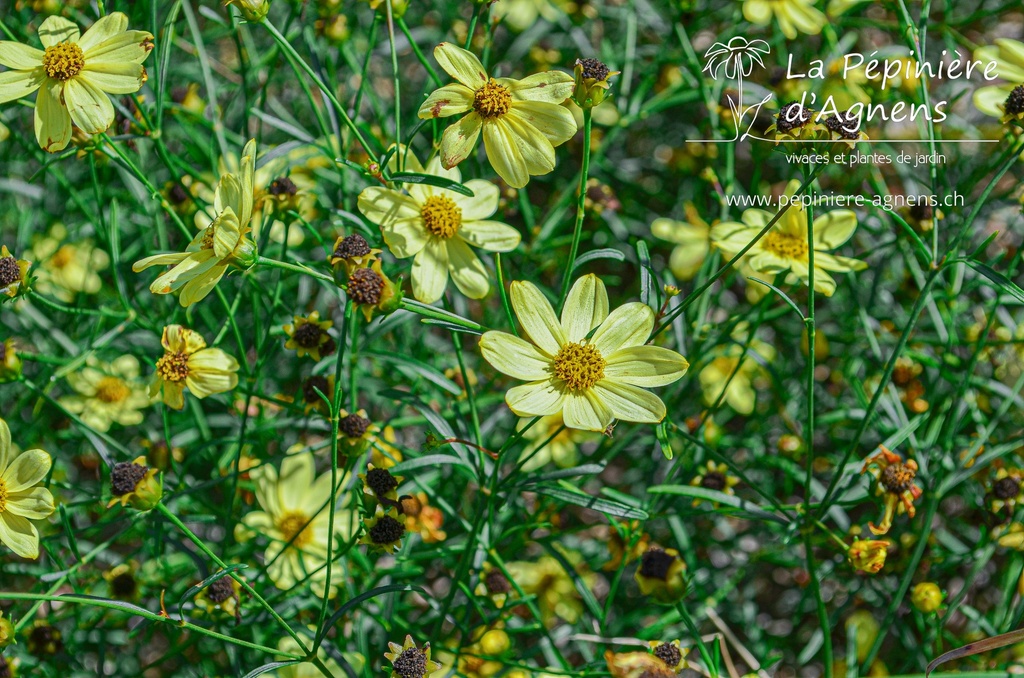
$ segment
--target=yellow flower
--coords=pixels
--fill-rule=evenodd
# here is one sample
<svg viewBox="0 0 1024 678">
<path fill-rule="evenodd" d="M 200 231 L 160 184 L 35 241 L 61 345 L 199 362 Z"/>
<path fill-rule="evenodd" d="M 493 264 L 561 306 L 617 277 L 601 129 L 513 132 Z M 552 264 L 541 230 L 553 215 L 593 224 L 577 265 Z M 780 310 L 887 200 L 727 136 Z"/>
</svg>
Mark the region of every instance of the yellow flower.
<svg viewBox="0 0 1024 678">
<path fill-rule="evenodd" d="M 3 617 L 3 611 L 0 609 L 0 650 L 14 643 L 16 631 L 14 625 L 10 620 Z M 0 661 L 0 669 L 6 668 L 4 664 Z M 3 656 L 0 656 L 1 661 Z"/>
<path fill-rule="evenodd" d="M 124 355 L 109 363 L 100 362 L 90 355 L 82 369 L 67 375 L 68 384 L 78 393 L 60 398 L 59 404 L 70 412 L 77 415 L 86 424 L 97 431 L 106 432 L 113 423 L 127 426 L 140 424 L 144 417 L 140 410 L 151 403 L 145 385 L 139 378 L 140 368 L 138 360 L 134 356 Z"/>
<path fill-rule="evenodd" d="M 160 400 L 173 409 L 182 409 L 184 405 L 183 391 L 186 386 L 195 397 L 202 399 L 212 394 L 228 392 L 237 386 L 238 362 L 219 348 L 208 348 L 204 339 L 199 333 L 178 325 L 169 325 L 164 328 L 161 342 L 166 354 L 156 362 L 156 370 L 149 388 L 149 398 Z"/>
<path fill-rule="evenodd" d="M 887 552 L 891 544 L 890 540 L 856 540 L 851 544 L 847 554 L 848 561 L 858 574 L 875 574 L 881 570 L 885 563 Z"/>
<path fill-rule="evenodd" d="M 376 468 L 373 463 L 368 463 L 366 474 L 358 474 L 362 481 L 364 493 L 370 500 L 383 502 L 397 509 L 398 496 L 396 491 L 403 478 L 394 476 L 387 468 Z"/>
<path fill-rule="evenodd" d="M 1000 468 L 992 482 L 991 492 L 992 496 L 991 509 L 995 514 L 1005 507 L 1011 515 L 1019 502 L 1024 502 L 1024 489 L 1022 485 L 1024 481 L 1024 470 Z"/>
<path fill-rule="evenodd" d="M 129 505 L 140 511 L 148 511 L 153 509 L 160 501 L 163 495 L 162 484 L 158 478 L 158 469 L 148 467 L 146 457 L 140 456 L 131 462 L 120 462 L 111 467 L 111 500 L 107 503 L 108 508 L 120 503 L 122 507 Z"/>
<path fill-rule="evenodd" d="M 798 281 L 807 284 L 810 275 L 808 253 L 812 246 L 814 250 L 814 290 L 831 297 L 837 285 L 826 271 L 844 272 L 862 270 L 868 266 L 865 262 L 827 253 L 848 241 L 857 226 L 856 214 L 850 210 L 835 210 L 815 218 L 813 224 L 813 243 L 808 243 L 806 210 L 798 201 L 790 207 L 764 236 L 748 250 L 744 258 L 754 272 L 769 276 L 788 271 L 787 283 L 793 284 Z M 742 213 L 742 222 L 721 222 L 712 228 L 712 240 L 729 257 L 733 257 L 755 237 L 773 217 L 772 213 L 757 209 L 748 209 Z M 792 197 L 800 183 L 793 180 L 787 188 L 786 195 Z"/>
<path fill-rule="evenodd" d="M 32 262 L 18 259 L 10 253 L 5 245 L 0 250 L 0 293 L 12 298 L 27 290 L 28 277 L 27 275 Z"/>
<path fill-rule="evenodd" d="M 469 298 L 478 299 L 484 297 L 490 289 L 489 273 L 470 246 L 494 253 L 515 250 L 521 239 L 520 233 L 509 225 L 489 219 L 498 208 L 500 196 L 497 185 L 475 178 L 464 185 L 474 193 L 473 197 L 425 184 L 407 184 L 408 195 L 383 187 L 368 187 L 359 194 L 358 207 L 369 220 L 380 225 L 384 239 L 392 253 L 399 258 L 413 257 L 412 286 L 416 300 L 432 304 L 443 296 L 450 275 L 459 291 Z M 436 156 L 424 168 L 411 153 L 405 153 L 405 167 L 407 171 L 430 174 L 461 183 L 461 174 L 458 168 L 444 169 Z"/>
<path fill-rule="evenodd" d="M 418 648 L 411 636 L 407 634 L 403 646 L 393 642 L 388 643 L 390 652 L 383 654 L 393 666 L 393 674 L 401 678 L 423 678 L 443 668 L 440 663 L 431 660 L 430 642 L 425 642 L 422 648 Z"/>
<path fill-rule="evenodd" d="M 102 288 L 102 281 L 98 273 L 109 267 L 109 255 L 101 249 L 94 247 L 91 241 L 64 242 L 67 237 L 67 230 L 62 223 L 52 225 L 47 235 L 34 242 L 31 250 L 34 261 L 39 262 L 37 267 L 35 288 L 44 293 L 50 294 L 67 303 L 72 302 L 78 293 L 95 294 Z"/>
<path fill-rule="evenodd" d="M 375 515 L 364 519 L 365 532 L 359 543 L 367 545 L 372 549 L 379 550 L 392 554 L 402 546 L 402 540 L 405 536 L 407 531 L 404 521 L 399 519 L 397 510 L 391 506 L 385 508 L 383 504 L 377 504 Z"/>
<path fill-rule="evenodd" d="M 551 556 L 546 555 L 539 558 L 536 562 L 514 561 L 506 564 L 506 570 L 511 580 L 528 596 L 536 596 L 536 603 L 543 622 L 549 628 L 555 626 L 560 619 L 572 624 L 576 623 L 583 611 L 583 604 L 572 577 L 565 570 L 559 560 Z"/>
<path fill-rule="evenodd" d="M 974 51 L 973 58 L 985 64 L 996 61 L 997 67 L 991 72 L 999 78 L 1008 82 L 996 85 L 987 85 L 976 89 L 973 95 L 973 103 L 984 114 L 999 118 L 1004 122 L 1014 119 L 1021 120 L 1024 112 L 1024 90 L 1011 101 L 1011 97 L 1024 81 L 1024 43 L 1008 38 L 995 39 L 995 44 L 982 47 Z"/>
<path fill-rule="evenodd" d="M 735 495 L 733 488 L 740 483 L 739 478 L 728 474 L 728 466 L 724 463 L 717 464 L 709 459 L 698 475 L 691 480 L 690 485 L 718 491 L 728 495 Z M 694 499 L 693 504 L 695 507 L 700 503 L 701 499 Z"/>
<path fill-rule="evenodd" d="M 240 622 L 241 618 L 240 601 L 241 584 L 229 575 L 225 575 L 216 580 L 200 591 L 195 598 L 195 605 L 207 614 L 212 616 L 221 613 L 227 614 Z"/>
<path fill-rule="evenodd" d="M 799 33 L 810 35 L 817 35 L 827 23 L 827 19 L 825 15 L 814 7 L 816 0 L 744 0 L 743 9 L 744 17 L 750 22 L 764 26 L 768 25 L 774 17 L 780 29 L 787 39 L 792 40 L 796 39 Z"/>
<path fill-rule="evenodd" d="M 615 653 L 607 649 L 604 656 L 610 674 L 614 678 L 673 678 L 677 674 L 667 667 L 663 661 L 649 652 L 629 652 Z"/>
<path fill-rule="evenodd" d="M 138 91 L 147 79 L 143 64 L 153 47 L 153 37 L 148 31 L 127 31 L 128 17 L 120 12 L 113 12 L 98 20 L 83 36 L 75 24 L 58 16 L 48 17 L 39 27 L 38 34 L 45 51 L 10 41 L 0 41 L 0 64 L 12 69 L 0 76 L 0 104 L 27 96 L 38 90 L 35 108 L 35 132 L 40 147 L 49 152 L 60 151 L 68 145 L 72 134 L 72 122 L 88 134 L 99 134 L 108 129 L 115 119 L 114 108 L 107 94 L 130 94 Z"/>
<path fill-rule="evenodd" d="M 944 596 L 938 585 L 932 582 L 921 582 L 914 587 L 911 593 L 911 601 L 915 608 L 924 613 L 936 612 L 942 604 Z"/>
<path fill-rule="evenodd" d="M 235 530 L 235 540 L 245 541 L 258 532 L 271 540 L 264 554 L 268 574 L 278 589 L 287 590 L 306 580 L 323 588 L 327 575 L 325 568 L 328 548 L 332 481 L 330 472 L 316 477 L 313 456 L 307 453 L 287 455 L 281 465 L 280 473 L 269 463 L 249 472 L 256 482 L 256 497 L 262 510 L 246 514 Z M 341 539 L 348 540 L 352 537 L 353 513 L 347 510 L 338 510 L 335 515 L 335 532 Z M 340 477 L 339 490 L 347 484 Z"/>
<path fill-rule="evenodd" d="M 55 511 L 52 493 L 46 487 L 36 487 L 49 473 L 52 462 L 50 455 L 41 449 L 33 449 L 16 456 L 12 452 L 10 429 L 4 420 L 0 418 L 0 542 L 23 558 L 36 559 L 39 554 L 39 532 L 31 521 L 44 519 Z"/>
<path fill-rule="evenodd" d="M 650 641 L 649 644 L 653 655 L 662 661 L 668 668 L 677 673 L 688 666 L 686 659 L 689 652 L 689 648 L 681 648 L 679 639 L 668 642 Z"/>
<path fill-rule="evenodd" d="M 334 352 L 335 344 L 327 330 L 333 326 L 333 321 L 319 321 L 320 316 L 318 311 L 314 311 L 306 317 L 294 316 L 294 324 L 287 324 L 282 327 L 288 337 L 285 348 L 297 351 L 297 357 L 301 358 L 306 355 L 317 361 L 321 360 L 322 355 L 328 355 Z"/>
<path fill-rule="evenodd" d="M 449 43 L 441 43 L 434 51 L 435 58 L 444 70 L 458 81 L 434 91 L 419 108 L 419 118 L 429 119 L 470 113 L 444 131 L 441 143 L 441 162 L 443 167 L 450 168 L 465 160 L 474 149 L 482 132 L 488 159 L 499 176 L 513 188 L 523 188 L 531 176 L 550 173 L 555 167 L 554 147 L 564 143 L 576 133 L 577 125 L 570 111 L 560 105 L 570 96 L 574 86 L 573 78 L 567 73 L 551 71 L 530 76 L 522 80 L 490 78 L 475 55 Z"/>
<path fill-rule="evenodd" d="M 756 398 L 755 383 L 765 375 L 766 371 L 761 362 L 769 362 L 775 358 L 774 347 L 754 338 L 746 349 L 741 344 L 746 342 L 745 329 L 739 329 L 733 335 L 734 343 L 728 345 L 702 369 L 698 376 L 703 393 L 704 404 L 711 406 L 718 402 L 721 397 L 736 412 L 743 415 L 750 415 L 754 409 Z"/>
<path fill-rule="evenodd" d="M 339 437 L 342 443 L 348 447 L 347 453 L 351 456 L 362 454 L 375 438 L 380 428 L 369 419 L 365 408 L 352 413 L 342 408 L 339 412 Z M 324 393 L 330 397 L 332 393 Z M 371 467 L 377 465 L 371 462 Z"/>
<path fill-rule="evenodd" d="M 109 587 L 110 597 L 115 599 L 127 601 L 137 601 L 140 597 L 140 592 L 139 582 L 136 576 L 139 566 L 137 561 L 133 560 L 116 566 L 106 571 L 102 575 Z"/>
<path fill-rule="evenodd" d="M 367 322 L 371 321 L 375 312 L 388 313 L 396 309 L 401 298 L 401 294 L 394 284 L 383 271 L 380 260 L 374 260 L 370 266 L 358 268 L 352 272 L 347 281 L 346 292 L 350 300 L 363 314 Z"/>
<path fill-rule="evenodd" d="M 501 373 L 529 382 L 508 390 L 505 400 L 510 409 L 520 417 L 553 415 L 561 411 L 566 427 L 603 432 L 615 419 L 644 423 L 659 423 L 667 412 L 661 399 L 642 388 L 667 385 L 681 378 L 689 365 L 679 353 L 665 348 L 645 345 L 655 325 L 655 314 L 648 305 L 628 302 L 610 314 L 605 284 L 592 273 L 577 280 L 568 294 L 560 319 L 556 318 L 551 305 L 538 288 L 529 282 L 517 281 L 511 284 L 511 301 L 516 314 L 532 342 L 499 331 L 490 331 L 481 336 L 480 347 L 484 358 Z"/>
<path fill-rule="evenodd" d="M 497 674 L 506 666 L 505 662 L 498 659 L 510 649 L 511 643 L 508 633 L 503 630 L 499 621 L 499 627 L 488 629 L 484 627 L 477 628 L 469 636 L 477 639 L 463 647 L 457 658 L 458 674 L 467 678 L 488 678 Z"/>
<path fill-rule="evenodd" d="M 521 470 L 527 472 L 535 470 L 552 462 L 559 468 L 569 468 L 577 464 L 578 458 L 578 444 L 596 439 L 592 433 L 566 427 L 561 412 L 542 417 L 537 423 L 525 430 L 523 437 L 527 444 L 520 456 L 523 461 Z M 521 430 L 533 420 L 523 418 L 516 427 Z"/>
<path fill-rule="evenodd" d="M 656 600 L 663 603 L 670 603 L 680 600 L 686 591 L 685 571 L 686 567 L 677 550 L 651 547 L 641 556 L 641 560 L 634 577 L 644 595 L 652 596 Z"/>
<path fill-rule="evenodd" d="M 188 306 L 205 298 L 224 275 L 230 264 L 244 269 L 253 266 L 257 257 L 255 244 L 248 236 L 253 206 L 253 176 L 255 169 L 255 140 L 250 140 L 244 148 L 240 174 L 223 174 L 216 191 L 214 206 L 216 217 L 196 235 L 183 253 L 166 253 L 145 258 L 133 264 L 133 271 L 138 272 L 155 265 L 174 265 L 171 269 L 158 277 L 149 287 L 153 294 L 168 294 L 180 291 L 179 302 L 182 306 Z M 197 215 L 197 220 L 202 223 L 204 215 Z"/>
<path fill-rule="evenodd" d="M 904 462 L 901 456 L 889 450 L 883 446 L 879 446 L 879 451 L 867 458 L 861 472 L 870 472 L 877 480 L 877 494 L 885 496 L 883 516 L 877 528 L 872 522 L 868 524 L 870 531 L 877 536 L 889 532 L 894 514 L 906 512 L 911 519 L 916 514 L 914 502 L 923 495 L 923 489 L 914 482 L 918 468 L 917 462 L 911 459 Z"/>
<path fill-rule="evenodd" d="M 550 0 L 501 0 L 491 5 L 491 16 L 493 21 L 499 22 L 517 32 L 521 32 L 537 23 L 539 19 L 555 22 L 561 14 Z"/>
<path fill-rule="evenodd" d="M 651 225 L 651 232 L 655 237 L 677 244 L 670 256 L 669 265 L 674 276 L 681 281 L 691 280 L 699 271 L 710 251 L 710 226 L 704 221 L 691 203 L 685 203 L 684 210 L 687 218 L 686 222 L 663 218 L 656 219 Z"/>
<path fill-rule="evenodd" d="M 399 503 L 402 513 L 405 517 L 406 530 L 410 533 L 418 533 L 425 543 L 436 543 L 446 540 L 447 534 L 443 529 L 444 515 L 442 510 L 429 504 L 428 495 L 422 491 L 413 495 L 404 495 L 399 498 Z"/>
</svg>

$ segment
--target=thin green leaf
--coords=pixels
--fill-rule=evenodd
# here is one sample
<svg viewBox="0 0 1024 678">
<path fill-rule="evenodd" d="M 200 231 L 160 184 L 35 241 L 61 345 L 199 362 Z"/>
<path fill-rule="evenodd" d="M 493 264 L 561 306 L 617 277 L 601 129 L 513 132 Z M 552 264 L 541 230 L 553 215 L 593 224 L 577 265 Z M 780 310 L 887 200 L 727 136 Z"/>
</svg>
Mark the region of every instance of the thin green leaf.
<svg viewBox="0 0 1024 678">
<path fill-rule="evenodd" d="M 469 197 L 474 197 L 473 191 L 462 184 L 443 177 L 427 174 L 411 172 L 397 172 L 391 175 L 391 181 L 415 184 L 424 184 L 456 192 Z"/>
<path fill-rule="evenodd" d="M 590 251 L 577 257 L 574 263 L 574 270 L 591 261 L 602 259 L 610 259 L 618 261 L 625 261 L 625 254 L 619 250 L 612 248 L 604 248 Z"/>
<path fill-rule="evenodd" d="M 534 490 L 538 493 L 565 502 L 593 510 L 610 516 L 633 519 L 646 520 L 650 515 L 645 511 L 627 506 L 618 502 L 594 496 L 575 490 L 570 490 L 561 486 L 551 485 L 538 485 Z"/>
<path fill-rule="evenodd" d="M 685 496 L 702 499 L 724 505 L 730 506 L 746 513 L 752 517 L 768 520 L 782 524 L 789 524 L 785 518 L 769 511 L 756 504 L 732 495 L 700 487 L 685 485 L 660 485 L 649 488 L 648 492 L 652 494 L 667 494 Z"/>
</svg>

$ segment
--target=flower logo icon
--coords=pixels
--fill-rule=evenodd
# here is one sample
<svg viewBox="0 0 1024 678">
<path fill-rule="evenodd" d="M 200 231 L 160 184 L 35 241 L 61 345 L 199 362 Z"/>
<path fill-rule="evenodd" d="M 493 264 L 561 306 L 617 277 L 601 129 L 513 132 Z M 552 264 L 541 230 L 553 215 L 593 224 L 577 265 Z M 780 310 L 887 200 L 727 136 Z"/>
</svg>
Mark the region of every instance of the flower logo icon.
<svg viewBox="0 0 1024 678">
<path fill-rule="evenodd" d="M 717 80 L 719 72 L 723 70 L 726 78 L 741 80 L 752 73 L 754 63 L 764 69 L 764 64 L 760 55 L 770 53 L 770 47 L 768 43 L 760 39 L 749 41 L 741 36 L 735 36 L 726 44 L 719 42 L 714 43 L 705 54 L 706 64 L 703 71 L 709 73 L 712 78 Z"/>
</svg>

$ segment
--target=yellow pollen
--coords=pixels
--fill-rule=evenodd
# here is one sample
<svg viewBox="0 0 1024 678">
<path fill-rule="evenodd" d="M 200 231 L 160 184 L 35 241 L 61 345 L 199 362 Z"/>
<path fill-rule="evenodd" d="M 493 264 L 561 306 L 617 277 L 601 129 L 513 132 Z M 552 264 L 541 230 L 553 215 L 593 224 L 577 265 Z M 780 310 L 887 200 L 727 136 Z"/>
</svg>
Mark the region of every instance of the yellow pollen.
<svg viewBox="0 0 1024 678">
<path fill-rule="evenodd" d="M 808 246 L 807 241 L 799 237 L 777 231 L 772 231 L 765 236 L 762 242 L 764 248 L 785 259 L 801 259 L 807 256 L 808 250 Z"/>
<path fill-rule="evenodd" d="M 75 255 L 75 251 L 73 247 L 69 245 L 64 245 L 52 256 L 49 263 L 55 268 L 62 269 L 68 265 L 73 259 Z"/>
<path fill-rule="evenodd" d="M 288 512 L 282 516 L 277 525 L 283 536 L 285 542 L 290 542 L 294 546 L 300 548 L 309 543 L 312 538 L 312 534 L 307 525 L 311 519 L 303 513 L 299 512 Z"/>
<path fill-rule="evenodd" d="M 421 216 L 427 231 L 438 238 L 447 239 L 453 236 L 461 226 L 462 211 L 454 201 L 444 196 L 435 195 L 427 199 L 421 208 Z"/>
<path fill-rule="evenodd" d="M 43 67 L 49 77 L 65 82 L 73 78 L 81 71 L 85 64 L 83 50 L 74 42 L 64 42 L 46 48 L 43 59 Z"/>
<path fill-rule="evenodd" d="M 130 395 L 131 391 L 124 381 L 116 377 L 104 377 L 99 383 L 96 389 L 96 397 L 101 401 L 107 403 L 115 403 L 123 401 Z"/>
<path fill-rule="evenodd" d="M 188 355 L 180 352 L 176 353 L 167 352 L 162 358 L 158 360 L 156 367 L 158 375 L 166 381 L 175 382 L 180 382 L 185 380 L 189 374 L 188 361 Z"/>
<path fill-rule="evenodd" d="M 3 479 L 0 479 L 0 513 L 3 513 L 6 507 L 7 499 L 8 495 L 6 483 Z"/>
<path fill-rule="evenodd" d="M 475 92 L 473 108 L 482 118 L 489 119 L 499 117 L 507 113 L 511 107 L 512 97 L 508 88 L 491 79 L 482 87 Z"/>
<path fill-rule="evenodd" d="M 583 345 L 576 343 L 566 343 L 559 351 L 554 358 L 553 365 L 555 376 L 564 381 L 571 390 L 577 391 L 589 389 L 604 377 L 604 369 L 606 362 L 598 350 L 593 345 Z"/>
<path fill-rule="evenodd" d="M 201 243 L 201 249 L 208 250 L 214 248 L 214 238 L 216 231 L 216 227 L 212 224 L 205 229 Z"/>
</svg>

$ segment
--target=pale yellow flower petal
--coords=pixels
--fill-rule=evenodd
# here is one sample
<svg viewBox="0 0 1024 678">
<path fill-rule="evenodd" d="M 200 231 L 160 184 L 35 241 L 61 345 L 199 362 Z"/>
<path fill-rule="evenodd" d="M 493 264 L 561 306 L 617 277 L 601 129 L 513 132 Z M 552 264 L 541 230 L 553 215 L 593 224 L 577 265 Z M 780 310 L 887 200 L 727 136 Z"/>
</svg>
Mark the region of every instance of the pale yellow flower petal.
<svg viewBox="0 0 1024 678">
<path fill-rule="evenodd" d="M 0 418 L 0 474 L 6 469 L 9 463 L 11 455 L 11 441 L 10 430 L 6 422 Z"/>
<path fill-rule="evenodd" d="M 676 220 L 665 218 L 658 218 L 651 223 L 651 234 L 658 238 L 670 242 L 683 245 L 696 245 L 707 241 L 709 234 L 707 228 Z M 731 222 L 737 226 L 744 227 L 744 225 Z"/>
<path fill-rule="evenodd" d="M 545 136 L 552 145 L 557 146 L 563 144 L 574 136 L 578 129 L 575 119 L 568 108 L 554 104 L 542 102 L 527 101 L 513 103 L 511 117 L 514 116 L 522 120 Z"/>
<path fill-rule="evenodd" d="M 503 136 L 517 147 L 522 156 L 527 172 L 531 175 L 544 175 L 554 169 L 556 156 L 553 145 L 544 134 L 524 119 L 517 115 L 511 114 L 499 120 L 504 130 Z M 487 139 L 485 129 L 485 149 Z"/>
<path fill-rule="evenodd" d="M 49 472 L 52 462 L 50 455 L 41 449 L 34 449 L 23 453 L 14 458 L 6 470 L 0 473 L 0 478 L 5 482 L 7 493 L 15 494 L 25 490 L 37 484 L 44 479 Z"/>
<path fill-rule="evenodd" d="M 184 406 L 184 399 L 183 388 L 181 384 L 165 382 L 155 395 L 150 396 L 155 398 L 157 394 L 163 403 L 172 409 L 181 410 Z"/>
<path fill-rule="evenodd" d="M 857 227 L 857 216 L 852 210 L 835 210 L 824 214 L 813 221 L 813 233 L 815 249 L 834 249 L 842 245 L 850 238 Z"/>
<path fill-rule="evenodd" d="M 14 70 L 31 70 L 40 67 L 43 61 L 44 52 L 26 45 L 13 41 L 0 41 L 0 64 Z"/>
<path fill-rule="evenodd" d="M 822 28 L 827 22 L 827 18 L 823 13 L 812 6 L 806 5 L 797 5 L 789 4 L 785 10 L 790 21 L 795 25 L 799 32 L 809 35 L 816 35 L 820 33 Z M 792 39 L 797 36 L 786 36 Z"/>
<path fill-rule="evenodd" d="M 184 283 L 180 288 L 179 303 L 183 308 L 203 300 L 212 290 L 225 274 L 227 270 L 227 265 L 219 263 L 214 258 L 209 261 L 214 264 L 208 270 Z"/>
<path fill-rule="evenodd" d="M 234 250 L 241 238 L 241 223 L 233 210 L 230 206 L 225 208 L 213 223 L 214 231 L 213 236 L 213 251 L 216 258 L 222 260 L 227 258 Z"/>
<path fill-rule="evenodd" d="M 831 271 L 842 272 L 862 270 L 867 269 L 867 263 L 860 260 L 822 252 L 815 252 L 815 267 Z"/>
<path fill-rule="evenodd" d="M 0 74 L 0 104 L 25 97 L 38 90 L 45 79 L 44 69 L 40 67 L 30 71 L 6 71 Z"/>
<path fill-rule="evenodd" d="M 414 258 L 411 274 L 413 291 L 416 299 L 424 303 L 433 303 L 442 297 L 447 284 L 449 268 L 448 250 L 445 243 L 435 238 L 431 238 L 426 245 Z"/>
<path fill-rule="evenodd" d="M 998 118 L 1001 118 L 1004 113 L 1000 107 L 1006 100 L 1012 91 L 1013 85 L 995 85 L 978 88 L 973 95 L 973 101 L 977 109 L 987 115 Z M 0 103 L 4 100 L 2 94 L 2 87 L 0 87 Z"/>
<path fill-rule="evenodd" d="M 552 104 L 561 104 L 571 95 L 574 87 L 574 77 L 566 72 L 552 70 L 534 74 L 519 80 L 501 78 L 496 81 L 509 88 L 515 102 L 531 101 L 536 102 L 546 102 Z"/>
<path fill-rule="evenodd" d="M 360 192 L 357 201 L 358 210 L 370 221 L 384 227 L 399 219 L 407 219 L 420 218 L 421 206 L 410 197 L 396 191 L 381 187 L 369 187 Z"/>
<path fill-rule="evenodd" d="M 676 381 L 684 375 L 689 366 L 685 358 L 675 351 L 660 347 L 643 345 L 621 349 L 606 357 L 607 364 L 604 369 L 604 378 L 641 387 L 651 387 L 667 385 Z"/>
<path fill-rule="evenodd" d="M 104 64 L 141 63 L 146 60 L 152 48 L 152 35 L 146 31 L 130 30 L 107 39 L 85 52 L 86 63 L 92 63 L 94 70 L 104 70 Z"/>
<path fill-rule="evenodd" d="M 692 279 L 700 270 L 710 251 L 707 241 L 702 243 L 690 245 L 679 245 L 674 248 L 670 256 L 669 265 L 674 275 L 680 280 L 684 281 Z"/>
<path fill-rule="evenodd" d="M 453 167 L 467 158 L 473 151 L 477 144 L 483 124 L 482 118 L 473 111 L 454 124 L 449 126 L 443 134 L 440 148 L 442 165 L 447 168 Z"/>
<path fill-rule="evenodd" d="M 595 274 L 589 274 L 576 279 L 566 298 L 560 319 L 567 341 L 579 343 L 595 328 L 605 321 L 609 312 L 609 304 L 607 292 L 604 283 Z"/>
<path fill-rule="evenodd" d="M 114 119 L 114 108 L 108 96 L 91 84 L 88 80 L 76 77 L 66 82 L 64 86 L 64 99 L 74 124 L 90 134 L 98 134 L 108 130 Z"/>
<path fill-rule="evenodd" d="M 631 302 L 616 308 L 601 325 L 593 335 L 591 342 L 603 356 L 609 356 L 621 349 L 643 345 L 649 338 L 655 322 L 654 312 L 650 307 L 639 302 Z"/>
<path fill-rule="evenodd" d="M 554 380 L 549 379 L 544 381 L 536 381 L 510 388 L 506 395 L 505 400 L 512 412 L 521 417 L 534 416 L 544 416 L 554 414 L 562 409 L 566 394 Z"/>
<path fill-rule="evenodd" d="M 38 35 L 44 47 L 49 47 L 59 43 L 69 41 L 77 43 L 80 37 L 80 32 L 77 25 L 59 16 L 53 15 L 43 21 L 38 30 Z"/>
<path fill-rule="evenodd" d="M 522 188 L 529 182 L 529 172 L 520 147 L 517 142 L 518 136 L 513 133 L 507 118 L 490 121 L 484 125 L 483 134 L 485 147 L 488 160 L 497 174 L 508 184 L 514 188 Z"/>
<path fill-rule="evenodd" d="M 458 233 L 465 241 L 474 246 L 490 252 L 507 252 L 513 250 L 519 245 L 521 238 L 520 232 L 511 226 L 500 222 L 487 220 L 464 222 Z"/>
<path fill-rule="evenodd" d="M 640 423 L 658 423 L 666 416 L 666 408 L 660 398 L 650 392 L 638 387 L 605 379 L 593 386 L 598 398 L 611 408 L 615 418 L 624 421 Z"/>
<path fill-rule="evenodd" d="M 550 375 L 550 359 L 539 352 L 534 345 L 518 337 L 500 331 L 489 331 L 482 335 L 479 342 L 481 353 L 484 359 L 500 372 L 509 376 L 526 381 L 538 381 L 547 379 Z"/>
<path fill-rule="evenodd" d="M 30 490 L 9 495 L 6 504 L 5 511 L 32 520 L 43 520 L 55 511 L 53 496 L 46 487 L 35 487 Z"/>
<path fill-rule="evenodd" d="M 593 388 L 578 392 L 567 392 L 562 411 L 564 423 L 569 428 L 594 431 L 604 431 L 616 416 L 610 406 L 602 400 Z"/>
<path fill-rule="evenodd" d="M 155 294 L 168 294 L 178 290 L 189 281 L 199 276 L 204 275 L 215 268 L 219 263 L 212 250 L 204 250 L 191 254 L 177 265 L 156 278 L 150 287 L 150 291 Z"/>
<path fill-rule="evenodd" d="M 513 281 L 510 286 L 510 297 L 513 308 L 528 337 L 542 351 L 551 356 L 555 355 L 563 344 L 567 341 L 562 327 L 555 315 L 551 304 L 536 286 L 527 281 Z"/>
<path fill-rule="evenodd" d="M 465 182 L 465 186 L 475 193 L 472 197 L 454 193 L 453 199 L 462 211 L 462 218 L 464 226 L 468 222 L 487 219 L 495 213 L 498 207 L 500 199 L 500 190 L 496 184 L 485 180 L 476 179 Z"/>
<path fill-rule="evenodd" d="M 746 20 L 756 24 L 763 25 L 770 23 L 772 15 L 772 11 L 770 3 L 766 0 L 745 0 L 743 4 L 743 13 Z"/>
<path fill-rule="evenodd" d="M 81 39 L 77 41 L 80 48 L 86 52 L 106 40 L 126 31 L 128 27 L 128 17 L 120 12 L 112 12 L 106 16 L 99 19 L 82 35 Z"/>
<path fill-rule="evenodd" d="M 487 81 L 486 71 L 475 55 L 450 43 L 445 42 L 438 45 L 434 50 L 434 56 L 438 63 L 448 74 L 467 87 L 475 91 L 483 86 Z"/>
<path fill-rule="evenodd" d="M 6 545 L 16 554 L 24 558 L 33 559 L 39 558 L 39 539 L 38 532 L 29 520 L 23 517 L 14 515 L 8 511 L 0 512 L 0 542 Z"/>
<path fill-rule="evenodd" d="M 286 511 L 292 511 L 300 509 L 305 503 L 305 494 L 310 490 L 315 478 L 315 470 L 312 455 L 304 453 L 289 455 L 282 461 L 278 484 L 282 509 Z"/>
<path fill-rule="evenodd" d="M 382 233 L 386 244 L 394 256 L 401 258 L 406 258 L 417 255 L 426 245 L 430 237 L 424 226 L 421 217 L 391 221 L 387 226 L 382 226 Z"/>
<path fill-rule="evenodd" d="M 467 297 L 473 299 L 479 299 L 486 296 L 490 288 L 490 284 L 487 271 L 478 257 L 461 237 L 457 235 L 448 240 L 446 244 L 449 260 L 449 271 L 452 279 L 459 291 Z"/>
<path fill-rule="evenodd" d="M 41 86 L 37 95 L 34 120 L 36 137 L 40 147 L 49 152 L 56 152 L 64 149 L 69 143 L 72 132 L 72 125 L 71 116 L 61 101 L 63 86 L 59 81 L 48 79 Z"/>
<path fill-rule="evenodd" d="M 169 253 L 154 255 L 135 262 L 132 267 L 133 272 L 139 272 L 153 266 L 160 265 L 176 265 L 191 255 L 187 253 Z"/>
<path fill-rule="evenodd" d="M 442 87 L 431 93 L 421 106 L 417 115 L 422 119 L 426 119 L 446 117 L 463 113 L 472 109 L 474 102 L 474 91 L 462 84 L 453 83 Z"/>
</svg>

